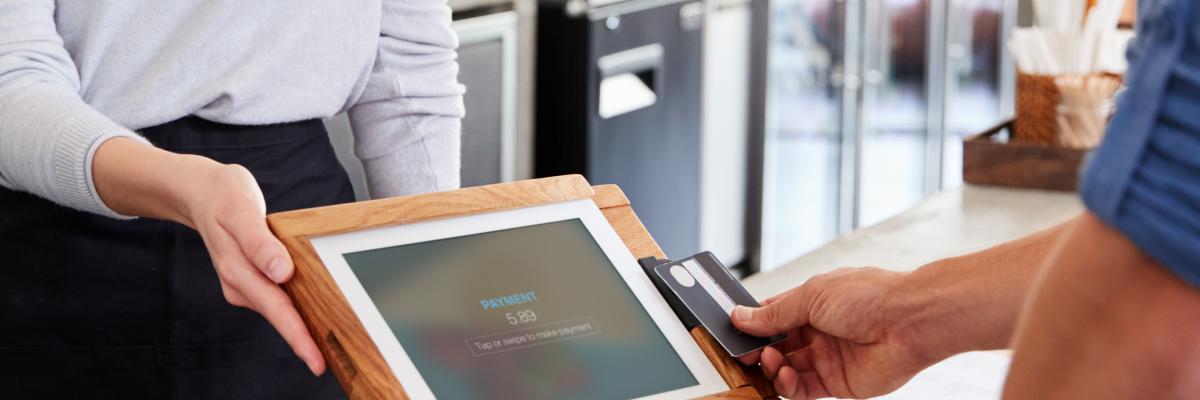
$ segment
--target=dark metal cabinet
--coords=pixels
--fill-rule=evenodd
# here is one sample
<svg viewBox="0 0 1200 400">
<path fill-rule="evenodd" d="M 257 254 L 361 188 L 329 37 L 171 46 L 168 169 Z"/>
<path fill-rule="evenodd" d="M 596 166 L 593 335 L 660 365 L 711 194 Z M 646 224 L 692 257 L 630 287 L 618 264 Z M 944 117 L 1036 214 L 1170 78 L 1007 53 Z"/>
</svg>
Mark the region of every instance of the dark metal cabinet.
<svg viewBox="0 0 1200 400">
<path fill-rule="evenodd" d="M 582 2 L 547 2 L 539 6 L 537 105 L 535 174 L 539 177 L 582 172 L 593 184 L 620 184 L 650 232 L 669 255 L 680 256 L 699 251 L 700 79 L 703 15 L 702 3 L 691 0 L 632 0 L 590 8 Z"/>
</svg>

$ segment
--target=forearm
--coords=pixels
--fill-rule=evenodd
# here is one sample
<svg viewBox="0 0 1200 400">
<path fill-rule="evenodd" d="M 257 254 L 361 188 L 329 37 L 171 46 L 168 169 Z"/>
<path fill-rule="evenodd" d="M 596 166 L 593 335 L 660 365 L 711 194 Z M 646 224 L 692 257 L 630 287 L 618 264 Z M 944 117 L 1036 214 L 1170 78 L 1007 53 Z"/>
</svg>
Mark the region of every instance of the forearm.
<svg viewBox="0 0 1200 400">
<path fill-rule="evenodd" d="M 363 93 L 348 113 L 355 138 L 355 154 L 363 162 L 371 197 L 378 198 L 454 189 L 460 186 L 460 147 L 461 119 L 465 114 L 463 99 L 465 89 L 458 81 L 457 47 L 458 38 L 451 24 L 451 11 L 444 0 L 384 0 L 378 52 L 375 65 Z"/>
<path fill-rule="evenodd" d="M 197 198 L 197 192 L 205 190 L 209 177 L 224 165 L 203 157 L 173 153 L 127 138 L 113 138 L 103 143 L 96 151 L 93 161 L 93 177 L 98 194 L 110 208 L 121 214 L 169 220 L 192 226 L 187 208 L 187 200 Z"/>
<path fill-rule="evenodd" d="M 424 132 L 413 132 L 421 135 L 413 141 L 395 147 L 392 152 L 376 157 L 362 159 L 371 198 L 380 198 L 457 189 L 460 185 L 461 121 L 456 117 L 423 116 L 424 122 L 415 126 L 421 126 Z M 359 117 L 366 108 L 359 108 L 354 115 Z"/>
<path fill-rule="evenodd" d="M 896 310 L 892 313 L 903 320 L 897 321 L 913 339 L 923 343 L 931 360 L 939 360 L 961 352 L 1006 348 L 1011 340 L 1021 308 L 1039 271 L 1061 238 L 1080 218 L 1075 218 L 1050 228 L 976 253 L 936 261 L 913 271 L 902 279 L 893 300 Z"/>
</svg>

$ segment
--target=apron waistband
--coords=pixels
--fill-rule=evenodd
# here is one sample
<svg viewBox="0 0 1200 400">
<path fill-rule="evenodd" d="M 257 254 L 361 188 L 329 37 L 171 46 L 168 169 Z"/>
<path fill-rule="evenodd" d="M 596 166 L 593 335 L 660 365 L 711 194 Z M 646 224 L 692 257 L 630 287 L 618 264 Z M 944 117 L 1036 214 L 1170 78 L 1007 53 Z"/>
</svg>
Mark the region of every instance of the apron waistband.
<svg viewBox="0 0 1200 400">
<path fill-rule="evenodd" d="M 194 116 L 189 116 L 163 124 L 138 130 L 140 134 L 156 146 L 164 149 L 176 151 L 199 150 L 248 150 L 256 148 L 274 146 L 289 143 L 304 142 L 316 139 L 326 140 L 328 135 L 321 120 L 316 119 L 269 125 L 233 125 L 210 121 Z"/>
</svg>

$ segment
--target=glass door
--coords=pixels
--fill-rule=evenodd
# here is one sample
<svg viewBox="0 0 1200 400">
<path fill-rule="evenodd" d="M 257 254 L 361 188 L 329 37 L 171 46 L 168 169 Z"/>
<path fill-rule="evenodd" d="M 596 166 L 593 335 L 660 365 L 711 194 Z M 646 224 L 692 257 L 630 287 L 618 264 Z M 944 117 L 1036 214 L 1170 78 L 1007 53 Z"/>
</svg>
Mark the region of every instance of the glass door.
<svg viewBox="0 0 1200 400">
<path fill-rule="evenodd" d="M 771 3 L 767 79 L 767 103 L 764 157 L 763 229 L 761 268 L 767 270 L 793 259 L 835 238 L 839 231 L 843 136 L 845 64 L 846 1 L 828 0 L 781 0 Z"/>
<path fill-rule="evenodd" d="M 948 0 L 946 13 L 945 80 L 945 130 L 943 187 L 955 187 L 961 185 L 963 139 L 993 126 L 1012 114 L 1011 100 L 1013 95 L 1013 68 L 1003 44 L 1008 31 L 1014 24 L 1014 12 L 1005 12 L 1010 7 L 1015 7 L 1016 0 Z"/>
<path fill-rule="evenodd" d="M 895 215 L 916 204 L 931 191 L 928 178 L 929 146 L 928 90 L 929 76 L 927 66 L 929 3 L 922 0 L 875 0 L 864 3 L 863 59 L 862 122 L 858 206 L 854 227 L 869 226 Z"/>
<path fill-rule="evenodd" d="M 961 138 L 993 125 L 1012 112 L 1013 66 L 1003 49 L 1003 39 L 1015 24 L 1017 0 L 774 0 L 770 8 L 763 159 L 762 226 L 759 269 L 768 270 L 799 257 L 850 230 L 879 223 L 912 207 L 932 193 L 961 184 Z"/>
</svg>

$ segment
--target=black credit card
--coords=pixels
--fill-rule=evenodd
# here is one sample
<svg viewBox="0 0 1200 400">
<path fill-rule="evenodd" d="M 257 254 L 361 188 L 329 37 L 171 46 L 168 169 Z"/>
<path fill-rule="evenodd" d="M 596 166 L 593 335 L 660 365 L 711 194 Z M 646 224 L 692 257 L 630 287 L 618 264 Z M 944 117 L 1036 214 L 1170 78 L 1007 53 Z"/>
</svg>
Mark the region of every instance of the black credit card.
<svg viewBox="0 0 1200 400">
<path fill-rule="evenodd" d="M 760 305 L 741 284 L 715 256 L 709 252 L 702 252 L 691 257 L 655 266 L 654 271 L 730 355 L 740 356 L 785 339 L 785 334 L 766 338 L 749 335 L 736 329 L 729 318 L 735 305 L 759 307 Z"/>
</svg>

